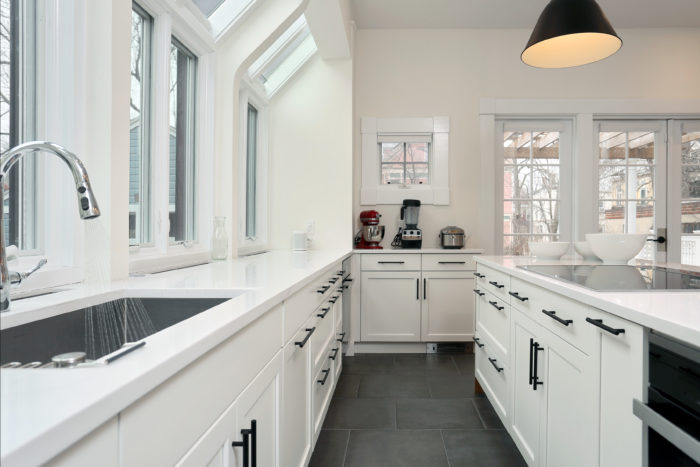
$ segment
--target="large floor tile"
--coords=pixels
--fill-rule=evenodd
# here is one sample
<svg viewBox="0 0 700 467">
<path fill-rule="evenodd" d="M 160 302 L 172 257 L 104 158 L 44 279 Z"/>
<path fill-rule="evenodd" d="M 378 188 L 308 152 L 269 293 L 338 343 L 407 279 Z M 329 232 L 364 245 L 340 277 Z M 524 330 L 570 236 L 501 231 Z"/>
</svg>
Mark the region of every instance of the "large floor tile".
<svg viewBox="0 0 700 467">
<path fill-rule="evenodd" d="M 487 398 L 476 398 L 472 400 L 477 410 L 486 429 L 505 429 L 505 428 L 493 407 Z"/>
<path fill-rule="evenodd" d="M 317 443 L 310 462 L 309 467 L 344 467 L 345 457 L 350 431 L 348 430 L 321 430 Z"/>
<path fill-rule="evenodd" d="M 458 354 L 452 356 L 455 363 L 460 373 L 465 376 L 474 376 L 474 354 Z"/>
<path fill-rule="evenodd" d="M 430 396 L 434 398 L 470 398 L 475 396 L 474 389 L 474 380 L 473 376 L 451 375 L 429 375 L 426 377 L 430 392 Z"/>
<path fill-rule="evenodd" d="M 471 399 L 398 399 L 397 404 L 397 428 L 402 429 L 484 429 L 481 421 Z"/>
<path fill-rule="evenodd" d="M 396 401 L 393 399 L 339 399 L 332 399 L 323 427 L 329 429 L 396 429 Z"/>
<path fill-rule="evenodd" d="M 455 375 L 459 373 L 451 355 L 423 355 L 421 356 L 398 356 L 394 357 L 395 372 L 403 374 L 425 375 L 440 374 Z"/>
<path fill-rule="evenodd" d="M 359 388 L 362 375 L 356 374 L 350 374 L 342 372 L 333 395 L 334 398 L 356 398 L 358 393 Z"/>
<path fill-rule="evenodd" d="M 381 374 L 390 373 L 394 371 L 393 357 L 389 356 L 355 356 L 353 357 L 345 357 L 343 361 L 343 368 L 342 372 L 348 374 Z"/>
<path fill-rule="evenodd" d="M 448 430 L 442 432 L 450 467 L 476 466 L 483 467 L 513 467 L 526 465 L 523 459 L 509 435 L 504 431 L 466 430 Z"/>
<path fill-rule="evenodd" d="M 410 398 L 429 397 L 428 383 L 425 376 L 419 375 L 363 375 L 360 383 L 358 397 L 363 398 Z"/>
<path fill-rule="evenodd" d="M 416 431 L 369 431 L 362 430 L 351 432 L 347 453 L 345 467 L 439 467 L 448 465 L 440 432 L 436 430 Z"/>
</svg>

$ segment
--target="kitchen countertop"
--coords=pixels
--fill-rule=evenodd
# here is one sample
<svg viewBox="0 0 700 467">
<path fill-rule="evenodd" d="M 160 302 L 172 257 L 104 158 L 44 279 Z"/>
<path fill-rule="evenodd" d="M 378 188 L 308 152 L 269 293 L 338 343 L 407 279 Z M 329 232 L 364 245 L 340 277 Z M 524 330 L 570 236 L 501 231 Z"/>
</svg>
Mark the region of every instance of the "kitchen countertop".
<svg viewBox="0 0 700 467">
<path fill-rule="evenodd" d="M 457 254 L 479 254 L 483 253 L 483 249 L 470 248 L 454 249 L 431 248 L 417 249 L 387 248 L 385 249 L 354 249 L 352 253 L 363 254 L 380 254 L 384 253 L 395 254 Z"/>
<path fill-rule="evenodd" d="M 518 268 L 518 266 L 533 265 L 599 265 L 603 263 L 568 260 L 539 260 L 529 257 L 477 256 L 476 262 L 503 272 L 594 307 L 696 346 L 700 345 L 700 292 L 687 290 L 625 291 L 595 291 L 575 284 L 554 279 Z M 700 271 L 700 268 L 670 264 L 654 264 L 672 268 Z M 649 265 L 649 262 L 640 262 L 639 265 Z"/>
<path fill-rule="evenodd" d="M 220 305 L 146 338 L 146 346 L 121 359 L 101 367 L 66 369 L 0 369 L 0 462 L 4 465 L 35 465 L 44 463 L 114 416 L 196 359 L 311 282 L 313 275 L 351 255 L 351 250 L 311 251 L 302 252 L 277 251 L 140 277 L 99 286 L 78 285 L 61 292 L 15 301 L 11 311 L 0 316 L 0 327 L 5 328 L 125 296 L 154 297 L 234 297 Z"/>
</svg>

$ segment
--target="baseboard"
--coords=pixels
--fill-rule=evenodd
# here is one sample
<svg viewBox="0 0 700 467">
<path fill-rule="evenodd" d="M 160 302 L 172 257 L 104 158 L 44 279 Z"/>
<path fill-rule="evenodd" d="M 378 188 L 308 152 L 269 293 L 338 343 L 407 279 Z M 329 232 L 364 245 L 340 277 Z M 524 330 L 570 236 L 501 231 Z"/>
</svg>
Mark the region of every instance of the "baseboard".
<svg viewBox="0 0 700 467">
<path fill-rule="evenodd" d="M 354 354 L 390 353 L 426 353 L 427 351 L 426 343 L 360 343 L 356 342 L 354 345 Z"/>
</svg>

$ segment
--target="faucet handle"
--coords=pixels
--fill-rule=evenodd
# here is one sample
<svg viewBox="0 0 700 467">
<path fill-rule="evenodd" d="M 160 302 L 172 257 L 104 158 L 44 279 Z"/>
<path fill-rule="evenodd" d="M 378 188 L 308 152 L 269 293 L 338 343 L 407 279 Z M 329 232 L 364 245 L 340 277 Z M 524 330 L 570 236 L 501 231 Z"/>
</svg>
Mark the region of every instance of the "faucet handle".
<svg viewBox="0 0 700 467">
<path fill-rule="evenodd" d="M 47 259 L 43 256 L 36 265 L 24 273 L 20 273 L 15 271 L 9 271 L 10 283 L 14 285 L 18 285 L 24 280 L 35 272 L 41 268 L 47 263 Z"/>
</svg>

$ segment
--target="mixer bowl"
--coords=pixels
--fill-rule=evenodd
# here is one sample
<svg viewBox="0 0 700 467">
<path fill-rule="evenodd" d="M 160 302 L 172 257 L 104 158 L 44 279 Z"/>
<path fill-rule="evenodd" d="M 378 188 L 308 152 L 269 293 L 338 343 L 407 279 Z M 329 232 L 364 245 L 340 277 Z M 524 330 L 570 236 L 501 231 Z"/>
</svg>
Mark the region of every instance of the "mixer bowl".
<svg viewBox="0 0 700 467">
<path fill-rule="evenodd" d="M 373 242 L 378 243 L 384 238 L 385 230 L 385 225 L 367 225 L 362 227 L 362 236 L 365 242 Z"/>
</svg>

